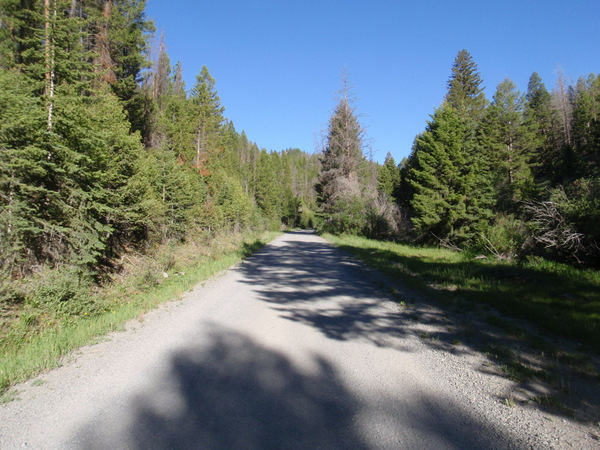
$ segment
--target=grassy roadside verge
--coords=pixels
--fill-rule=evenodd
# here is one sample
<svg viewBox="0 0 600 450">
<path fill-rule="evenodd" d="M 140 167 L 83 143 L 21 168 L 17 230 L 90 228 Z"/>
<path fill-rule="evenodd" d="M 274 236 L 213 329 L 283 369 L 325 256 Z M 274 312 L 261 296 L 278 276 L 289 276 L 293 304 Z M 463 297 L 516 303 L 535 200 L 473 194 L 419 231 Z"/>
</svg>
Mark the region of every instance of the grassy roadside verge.
<svg viewBox="0 0 600 450">
<path fill-rule="evenodd" d="M 436 291 L 436 297 L 449 301 L 461 299 L 476 303 L 490 305 L 506 315 L 529 320 L 548 333 L 576 340 L 596 352 L 600 352 L 600 271 L 579 269 L 566 265 L 540 260 L 532 260 L 520 263 L 500 262 L 489 258 L 477 259 L 444 249 L 418 247 L 386 242 L 380 242 L 352 236 L 339 236 L 325 235 L 324 237 L 341 249 L 359 258 L 368 265 L 377 269 L 393 279 L 400 280 L 412 288 L 422 290 L 430 289 Z"/>
<path fill-rule="evenodd" d="M 191 243 L 184 246 L 173 246 L 159 248 L 149 256 L 130 254 L 124 261 L 124 268 L 114 282 L 96 291 L 88 302 L 89 309 L 84 308 L 76 314 L 55 314 L 36 305 L 20 305 L 21 310 L 9 321 L 4 321 L 0 338 L 0 394 L 11 386 L 60 365 L 61 358 L 73 350 L 90 343 L 111 331 L 123 329 L 126 322 L 134 318 L 140 318 L 148 311 L 167 301 L 177 299 L 200 282 L 235 264 L 259 249 L 279 233 L 266 233 L 258 235 L 241 235 L 219 236 L 203 243 Z"/>
</svg>

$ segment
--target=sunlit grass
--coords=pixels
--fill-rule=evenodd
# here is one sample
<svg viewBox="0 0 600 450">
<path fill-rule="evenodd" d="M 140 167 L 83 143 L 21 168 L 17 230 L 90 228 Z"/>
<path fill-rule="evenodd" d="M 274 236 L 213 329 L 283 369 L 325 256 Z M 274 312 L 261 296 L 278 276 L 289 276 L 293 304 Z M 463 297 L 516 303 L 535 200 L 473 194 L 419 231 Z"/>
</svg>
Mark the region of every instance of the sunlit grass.
<svg viewBox="0 0 600 450">
<path fill-rule="evenodd" d="M 476 303 L 490 305 L 510 316 L 528 319 L 550 333 L 573 338 L 600 352 L 600 271 L 578 268 L 537 258 L 517 263 L 487 259 L 474 259 L 471 255 L 438 248 L 428 248 L 388 242 L 382 242 L 351 236 L 324 236 L 340 248 L 356 256 L 369 265 L 414 288 L 435 290 L 437 298 L 446 299 L 462 298 Z"/>
<path fill-rule="evenodd" d="M 78 316 L 62 317 L 53 317 L 50 323 L 36 320 L 33 325 L 26 324 L 30 329 L 25 339 L 18 329 L 24 326 L 20 321 L 5 327 L 0 352 L 0 393 L 15 384 L 58 366 L 63 357 L 79 347 L 92 343 L 100 337 L 112 331 L 124 329 L 125 322 L 135 318 L 141 318 L 144 314 L 164 302 L 177 299 L 200 282 L 209 278 L 242 260 L 274 238 L 279 233 L 267 233 L 259 236 L 248 236 L 244 239 L 221 237 L 210 245 L 203 248 L 206 254 L 198 256 L 188 249 L 190 254 L 186 256 L 186 249 L 174 247 L 170 251 L 174 253 L 169 276 L 157 284 L 142 286 L 142 281 L 148 279 L 148 263 L 143 268 L 140 263 L 127 277 L 97 293 L 105 309 L 99 314 L 92 315 L 85 313 Z M 151 267 L 162 271 L 163 267 Z M 11 333 L 10 326 L 16 329 Z M 158 252 L 155 257 L 162 257 Z M 161 271 L 157 276 L 163 277 Z"/>
</svg>

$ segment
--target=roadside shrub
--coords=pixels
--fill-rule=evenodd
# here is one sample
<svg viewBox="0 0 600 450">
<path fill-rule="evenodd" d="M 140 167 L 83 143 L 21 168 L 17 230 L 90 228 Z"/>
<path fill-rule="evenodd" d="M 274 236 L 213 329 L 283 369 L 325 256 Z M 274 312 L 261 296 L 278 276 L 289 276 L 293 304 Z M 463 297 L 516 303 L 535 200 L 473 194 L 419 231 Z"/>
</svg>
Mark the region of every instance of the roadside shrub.
<svg viewBox="0 0 600 450">
<path fill-rule="evenodd" d="M 523 221 L 511 215 L 500 214 L 495 219 L 493 224 L 487 228 L 484 232 L 480 233 L 477 244 L 478 247 L 494 255 L 499 259 L 510 260 L 520 255 L 527 237 L 527 229 Z"/>
<path fill-rule="evenodd" d="M 91 315 L 98 313 L 103 306 L 96 302 L 92 292 L 94 281 L 91 273 L 79 267 L 73 266 L 63 266 L 56 269 L 45 269 L 27 284 L 25 295 L 25 304 L 29 308 L 45 312 L 51 315 L 74 316 L 86 314 Z"/>
<path fill-rule="evenodd" d="M 342 234 L 361 235 L 365 227 L 367 221 L 366 212 L 366 206 L 364 201 L 359 195 L 340 197 L 332 207 L 330 213 L 323 221 L 321 227 L 322 231 L 334 234 Z"/>
<path fill-rule="evenodd" d="M 367 237 L 380 240 L 387 240 L 407 237 L 412 227 L 410 222 L 407 217 L 397 205 L 385 194 L 380 192 L 378 195 L 370 200 L 367 205 L 366 218 L 366 224 L 363 230 L 363 234 Z"/>
<path fill-rule="evenodd" d="M 311 229 L 316 227 L 316 221 L 315 212 L 311 210 L 309 206 L 305 202 L 301 202 L 299 209 L 299 215 L 300 213 L 299 222 L 299 227 L 303 229 Z"/>
<path fill-rule="evenodd" d="M 565 187 L 559 186 L 549 191 L 548 200 L 527 202 L 525 208 L 530 217 L 530 224 L 537 249 L 544 255 L 561 261 L 583 263 L 596 266 L 600 265 L 600 217 L 600 179 L 580 179 Z"/>
</svg>

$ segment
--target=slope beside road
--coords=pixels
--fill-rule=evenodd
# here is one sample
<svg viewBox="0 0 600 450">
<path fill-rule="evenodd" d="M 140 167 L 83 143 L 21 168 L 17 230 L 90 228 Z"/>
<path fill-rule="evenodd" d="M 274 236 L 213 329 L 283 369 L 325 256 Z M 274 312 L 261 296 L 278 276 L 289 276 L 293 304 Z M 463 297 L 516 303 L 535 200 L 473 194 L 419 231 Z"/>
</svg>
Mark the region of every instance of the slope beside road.
<svg viewBox="0 0 600 450">
<path fill-rule="evenodd" d="M 368 273 L 321 238 L 305 231 L 282 235 L 259 252 L 216 279 L 196 287 L 181 300 L 162 307 L 129 324 L 126 331 L 113 334 L 100 343 L 81 349 L 58 369 L 15 387 L 19 398 L 0 407 L 0 448 L 52 449 L 277 448 L 436 448 L 593 448 L 597 443 L 586 427 L 570 420 L 552 416 L 537 408 L 509 408 L 503 400 L 510 383 L 488 367 L 483 356 L 467 348 L 449 353 L 426 344 L 398 305 L 376 287 Z"/>
</svg>

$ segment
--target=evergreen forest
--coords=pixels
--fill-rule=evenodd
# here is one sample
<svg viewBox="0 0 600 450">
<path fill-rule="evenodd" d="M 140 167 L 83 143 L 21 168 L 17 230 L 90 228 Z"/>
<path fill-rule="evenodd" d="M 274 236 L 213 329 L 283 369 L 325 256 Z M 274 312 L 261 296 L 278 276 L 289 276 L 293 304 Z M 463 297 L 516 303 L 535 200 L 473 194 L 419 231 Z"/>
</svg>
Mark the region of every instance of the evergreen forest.
<svg viewBox="0 0 600 450">
<path fill-rule="evenodd" d="M 323 229 L 335 233 L 361 234 L 372 238 L 410 241 L 419 244 L 443 246 L 458 251 L 466 250 L 508 261 L 530 258 L 545 258 L 578 266 L 599 267 L 600 256 L 600 78 L 593 74 L 580 78 L 574 86 L 567 85 L 560 74 L 555 88 L 549 92 L 537 73 L 531 74 L 526 93 L 521 93 L 509 78 L 499 84 L 491 100 L 486 98 L 477 66 L 468 51 L 460 49 L 451 68 L 446 95 L 427 123 L 426 129 L 416 137 L 410 155 L 397 165 L 389 152 L 383 165 L 375 165 L 365 158 L 364 131 L 359 124 L 348 89 L 344 88 L 339 103 L 330 120 L 326 143 L 321 154 L 322 165 L 317 190 Z"/>
<path fill-rule="evenodd" d="M 100 0 L 88 2 L 73 0 L 2 0 L 0 15 L 0 272 L 3 298 L 12 296 L 11 283 L 47 269 L 63 271 L 97 282 L 100 275 L 118 269 L 114 262 L 131 249 L 145 252 L 164 244 L 209 239 L 219 233 L 313 225 L 316 196 L 314 188 L 319 170 L 319 159 L 295 148 L 273 153 L 260 148 L 226 118 L 213 78 L 204 66 L 192 86 L 184 86 L 182 65 L 172 64 L 165 50 L 164 36 L 156 40 L 152 21 L 145 16 L 145 0 Z"/>
<path fill-rule="evenodd" d="M 224 233 L 301 228 L 432 245 L 492 255 L 503 260 L 538 257 L 589 267 L 600 267 L 600 80 L 594 73 L 568 86 L 562 76 L 550 91 L 535 72 L 523 94 L 509 78 L 499 84 L 492 99 L 485 98 L 482 76 L 468 50 L 459 51 L 449 73 L 446 94 L 415 141 L 409 157 L 397 163 L 389 152 L 383 165 L 372 161 L 346 75 L 319 151 L 314 154 L 295 148 L 272 152 L 261 148 L 227 119 L 214 79 L 204 66 L 191 87 L 184 84 L 182 64 L 170 61 L 163 36 L 157 38 L 152 21 L 145 14 L 145 0 L 0 0 L 0 301 L 9 306 L 24 301 L 22 283 L 45 272 L 60 273 L 84 286 L 99 285 L 119 270 L 119 263 L 131 251 L 152 253 L 160 246 L 210 240 Z M 58 282 L 53 294 L 62 302 L 73 300 L 75 295 Z"/>
</svg>

